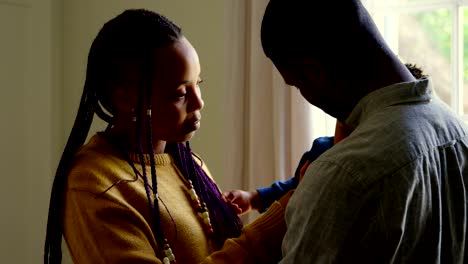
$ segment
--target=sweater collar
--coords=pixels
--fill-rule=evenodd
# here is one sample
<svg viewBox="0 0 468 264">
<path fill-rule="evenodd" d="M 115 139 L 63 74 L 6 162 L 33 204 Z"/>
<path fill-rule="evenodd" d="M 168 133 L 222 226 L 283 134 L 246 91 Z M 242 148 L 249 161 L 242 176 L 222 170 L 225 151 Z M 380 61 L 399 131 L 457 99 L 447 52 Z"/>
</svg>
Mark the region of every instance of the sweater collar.
<svg viewBox="0 0 468 264">
<path fill-rule="evenodd" d="M 118 146 L 116 146 L 101 133 L 97 133 L 97 134 L 93 136 L 90 140 L 90 144 L 98 144 L 104 147 L 107 152 L 113 153 L 117 151 L 121 156 L 122 152 L 119 150 Z M 155 165 L 166 165 L 174 163 L 172 156 L 167 153 L 163 153 L 161 154 L 154 154 Z M 129 152 L 131 153 L 126 153 L 127 157 L 133 162 L 137 164 L 141 164 L 140 154 L 135 152 Z M 143 154 L 143 160 L 145 165 L 150 165 L 151 161 L 151 154 Z"/>
<path fill-rule="evenodd" d="M 155 164 L 158 165 L 167 165 L 173 163 L 173 159 L 170 155 L 166 153 L 161 153 L 163 154 L 154 154 Z M 141 164 L 140 154 L 136 153 L 129 153 L 128 155 L 131 161 L 135 163 Z M 145 164 L 146 165 L 150 165 L 151 161 L 151 155 L 149 154 L 143 154 L 143 160 Z"/>
</svg>

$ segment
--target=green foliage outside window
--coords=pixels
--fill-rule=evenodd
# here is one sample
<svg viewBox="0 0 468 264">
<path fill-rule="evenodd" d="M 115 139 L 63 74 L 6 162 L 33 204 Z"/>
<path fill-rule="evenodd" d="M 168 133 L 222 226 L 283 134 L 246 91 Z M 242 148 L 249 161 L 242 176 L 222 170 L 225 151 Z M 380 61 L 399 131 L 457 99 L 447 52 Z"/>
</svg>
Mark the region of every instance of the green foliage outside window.
<svg viewBox="0 0 468 264">
<path fill-rule="evenodd" d="M 429 12 L 422 12 L 415 15 L 416 18 L 425 31 L 437 50 L 449 61 L 450 60 L 451 52 L 452 14 L 446 8 Z M 463 9 L 463 15 L 464 21 L 463 25 L 464 53 L 463 57 L 464 61 L 464 80 L 468 82 L 468 9 Z"/>
</svg>

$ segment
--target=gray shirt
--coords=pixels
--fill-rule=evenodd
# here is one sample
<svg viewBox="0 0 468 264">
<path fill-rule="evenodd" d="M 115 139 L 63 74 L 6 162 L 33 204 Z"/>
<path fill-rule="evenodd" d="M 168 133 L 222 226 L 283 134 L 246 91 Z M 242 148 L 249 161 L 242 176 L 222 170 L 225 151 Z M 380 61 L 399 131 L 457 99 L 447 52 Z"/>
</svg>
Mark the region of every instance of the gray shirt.
<svg viewBox="0 0 468 264">
<path fill-rule="evenodd" d="M 356 128 L 351 135 L 326 152 L 311 164 L 287 207 L 285 216 L 288 230 L 283 241 L 283 263 L 464 263 L 466 249 L 468 160 L 468 130 L 464 123 L 437 97 L 432 92 L 429 80 L 424 79 L 414 82 L 400 83 L 374 91 L 361 100 L 346 122 Z"/>
</svg>

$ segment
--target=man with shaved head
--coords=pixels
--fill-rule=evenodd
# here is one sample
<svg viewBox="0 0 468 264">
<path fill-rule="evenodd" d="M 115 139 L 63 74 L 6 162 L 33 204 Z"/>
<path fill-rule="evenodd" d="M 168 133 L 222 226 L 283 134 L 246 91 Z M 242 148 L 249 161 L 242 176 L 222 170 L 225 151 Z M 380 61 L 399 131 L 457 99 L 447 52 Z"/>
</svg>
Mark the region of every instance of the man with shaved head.
<svg viewBox="0 0 468 264">
<path fill-rule="evenodd" d="M 310 165 L 302 181 L 288 203 L 285 216 L 287 231 L 282 244 L 283 256 L 282 263 L 465 263 L 465 257 L 468 208 L 468 127 L 435 94 L 429 78 L 415 79 L 382 38 L 370 16 L 359 0 L 316 1 L 310 0 L 270 0 L 262 22 L 261 38 L 264 51 L 282 75 L 286 83 L 298 88 L 305 99 L 353 129 L 349 136 L 326 152 Z"/>
</svg>

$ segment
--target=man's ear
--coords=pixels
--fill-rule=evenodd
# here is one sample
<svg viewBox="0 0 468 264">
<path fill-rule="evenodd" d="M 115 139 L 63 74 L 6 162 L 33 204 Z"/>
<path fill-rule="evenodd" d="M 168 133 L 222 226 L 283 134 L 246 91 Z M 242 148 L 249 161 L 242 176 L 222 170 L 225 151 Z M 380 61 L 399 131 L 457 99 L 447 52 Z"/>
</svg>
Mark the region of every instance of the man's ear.
<svg viewBox="0 0 468 264">
<path fill-rule="evenodd" d="M 135 110 L 137 104 L 136 102 L 136 98 L 134 94 L 130 92 L 128 88 L 124 88 L 118 87 L 113 90 L 112 97 L 114 104 L 115 107 L 117 112 L 128 114 L 132 114 Z"/>
<path fill-rule="evenodd" d="M 304 72 L 305 77 L 312 80 L 317 81 L 323 81 L 325 77 L 325 68 L 323 64 L 317 60 L 312 58 L 306 57 L 302 59 L 302 65 Z"/>
</svg>

